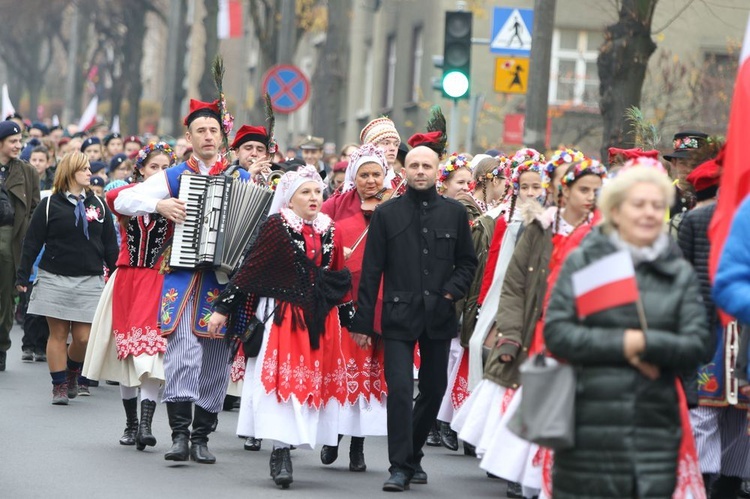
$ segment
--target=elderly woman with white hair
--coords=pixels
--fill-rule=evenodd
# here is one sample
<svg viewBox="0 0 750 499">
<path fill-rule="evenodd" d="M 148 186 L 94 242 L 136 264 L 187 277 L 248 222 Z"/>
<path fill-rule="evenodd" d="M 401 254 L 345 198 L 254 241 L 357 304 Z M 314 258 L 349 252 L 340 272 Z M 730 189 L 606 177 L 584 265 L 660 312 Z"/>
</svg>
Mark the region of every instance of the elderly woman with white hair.
<svg viewBox="0 0 750 499">
<path fill-rule="evenodd" d="M 343 248 L 331 217 L 321 213 L 323 181 L 313 166 L 307 165 L 284 175 L 278 184 L 268 217 L 260 229 L 258 237 L 243 264 L 214 304 L 214 312 L 209 321 L 209 331 L 217 331 L 226 324 L 229 338 L 241 335 L 248 317 L 253 315 L 266 324 L 252 382 L 243 393 L 243 399 L 251 397 L 250 410 L 241 411 L 239 425 L 252 429 L 254 437 L 274 440 L 271 462 L 271 475 L 277 485 L 286 489 L 293 482 L 290 446 L 333 445 L 337 443 L 339 412 L 347 393 L 345 364 L 341 349 L 341 322 L 346 323 L 353 313 L 350 302 L 344 302 L 350 293 L 351 275 L 344 267 Z"/>
<path fill-rule="evenodd" d="M 675 192 L 665 171 L 658 161 L 640 158 L 627 163 L 616 177 L 604 185 L 600 198 L 603 221 L 566 260 L 549 301 L 544 332 L 546 346 L 552 355 L 574 366 L 577 374 L 575 398 L 575 444 L 572 448 L 555 452 L 552 478 L 554 498 L 667 498 L 690 489 L 693 497 L 703 497 L 704 492 L 697 466 L 688 478 L 677 461 L 688 447 L 680 438 L 691 438 L 684 398 L 676 373 L 697 368 L 710 352 L 708 327 L 697 278 L 691 266 L 683 259 L 676 245 L 664 231 L 664 219 Z M 618 305 L 603 303 L 603 294 L 576 292 L 573 281 L 585 280 L 581 271 L 601 260 L 616 255 L 625 261 L 624 269 L 632 262 L 639 298 Z"/>
<path fill-rule="evenodd" d="M 352 300 L 356 303 L 370 216 L 378 204 L 388 197 L 393 191 L 385 187 L 388 167 L 386 154 L 380 146 L 368 143 L 358 148 L 351 154 L 341 193 L 330 198 L 323 204 L 322 212 L 333 218 L 344 249 L 347 268 L 352 272 Z M 366 471 L 366 466 L 363 449 L 365 436 L 383 436 L 387 434 L 386 401 L 387 389 L 385 380 L 383 343 L 370 341 L 361 349 L 348 334 L 342 334 L 342 348 L 346 362 L 348 391 L 345 404 L 342 409 L 339 426 L 339 440 L 344 435 L 351 436 L 349 455 L 349 470 L 355 472 Z M 321 450 L 321 463 L 328 465 L 336 461 L 338 454 L 338 446 L 324 445 Z M 380 313 L 376 313 L 375 331 L 380 332 Z"/>
</svg>

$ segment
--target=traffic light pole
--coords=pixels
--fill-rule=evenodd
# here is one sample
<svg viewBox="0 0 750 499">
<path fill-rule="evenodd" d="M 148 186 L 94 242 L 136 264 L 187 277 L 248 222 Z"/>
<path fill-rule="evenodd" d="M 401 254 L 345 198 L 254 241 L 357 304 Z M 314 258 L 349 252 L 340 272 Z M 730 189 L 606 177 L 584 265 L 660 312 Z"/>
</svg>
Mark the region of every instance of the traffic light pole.
<svg viewBox="0 0 750 499">
<path fill-rule="evenodd" d="M 450 123 L 448 133 L 448 154 L 455 152 L 459 152 L 459 135 L 458 130 L 459 122 L 458 103 L 458 99 L 454 98 L 452 100 Z"/>
</svg>

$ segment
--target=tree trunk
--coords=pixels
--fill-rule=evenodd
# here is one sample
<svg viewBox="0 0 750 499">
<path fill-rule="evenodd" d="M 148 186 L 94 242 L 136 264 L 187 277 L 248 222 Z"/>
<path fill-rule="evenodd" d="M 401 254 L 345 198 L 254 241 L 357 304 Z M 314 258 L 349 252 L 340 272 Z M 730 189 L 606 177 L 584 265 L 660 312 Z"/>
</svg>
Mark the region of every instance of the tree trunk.
<svg viewBox="0 0 750 499">
<path fill-rule="evenodd" d="M 128 28 L 125 37 L 125 51 L 123 64 L 128 83 L 127 92 L 129 106 L 127 120 L 128 130 L 132 133 L 138 133 L 140 129 L 139 120 L 140 103 L 142 92 L 141 64 L 143 57 L 143 47 L 146 31 L 146 17 L 147 9 L 143 2 L 137 2 L 142 5 L 124 9 L 124 15 L 125 23 Z"/>
<path fill-rule="evenodd" d="M 205 45 L 204 64 L 204 70 L 199 85 L 199 93 L 203 101 L 213 101 L 218 97 L 211 70 L 214 58 L 218 53 L 219 45 L 217 29 L 218 7 L 218 0 L 204 0 L 206 14 L 203 21 L 206 39 Z"/>
<path fill-rule="evenodd" d="M 341 105 L 341 94 L 346 72 L 348 51 L 344 48 L 348 47 L 348 20 L 350 16 L 349 2 L 345 0 L 328 0 L 328 21 L 326 41 L 318 59 L 317 66 L 312 79 L 312 86 L 314 90 L 311 102 L 312 126 L 313 134 L 337 142 L 339 138 L 339 124 Z"/>
<path fill-rule="evenodd" d="M 600 106 L 603 122 L 603 141 L 600 153 L 602 158 L 606 158 L 608 147 L 632 147 L 633 139 L 627 131 L 625 113 L 628 108 L 640 105 L 641 94 L 649 59 L 656 49 L 656 45 L 651 37 L 651 20 L 657 0 L 622 0 L 618 23 L 605 28 L 605 41 L 601 48 L 597 63 L 600 82 Z"/>
</svg>

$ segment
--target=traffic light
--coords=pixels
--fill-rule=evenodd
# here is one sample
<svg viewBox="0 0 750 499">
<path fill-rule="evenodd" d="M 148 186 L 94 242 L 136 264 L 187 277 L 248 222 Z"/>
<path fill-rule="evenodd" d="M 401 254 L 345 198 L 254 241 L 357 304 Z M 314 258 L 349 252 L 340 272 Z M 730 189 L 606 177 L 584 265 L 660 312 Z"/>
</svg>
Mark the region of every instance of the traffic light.
<svg viewBox="0 0 750 499">
<path fill-rule="evenodd" d="M 442 89 L 445 98 L 464 99 L 469 97 L 470 83 L 471 49 L 472 25 L 472 13 L 463 11 L 447 11 L 445 17 L 444 44 Z"/>
</svg>

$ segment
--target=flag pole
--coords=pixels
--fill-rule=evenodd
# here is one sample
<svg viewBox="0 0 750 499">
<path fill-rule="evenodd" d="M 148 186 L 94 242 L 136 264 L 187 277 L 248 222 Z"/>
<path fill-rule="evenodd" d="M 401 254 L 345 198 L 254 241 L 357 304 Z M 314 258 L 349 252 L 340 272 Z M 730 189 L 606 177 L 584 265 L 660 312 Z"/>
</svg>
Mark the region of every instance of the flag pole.
<svg viewBox="0 0 750 499">
<path fill-rule="evenodd" d="M 642 331 L 645 333 L 647 329 L 647 322 L 644 309 L 640 295 L 636 302 L 637 313 Z"/>
</svg>

